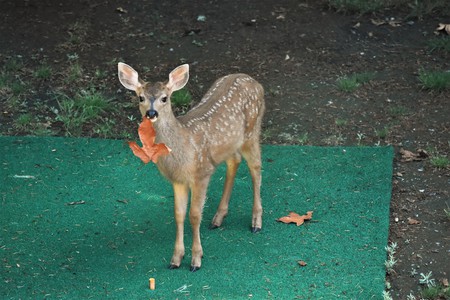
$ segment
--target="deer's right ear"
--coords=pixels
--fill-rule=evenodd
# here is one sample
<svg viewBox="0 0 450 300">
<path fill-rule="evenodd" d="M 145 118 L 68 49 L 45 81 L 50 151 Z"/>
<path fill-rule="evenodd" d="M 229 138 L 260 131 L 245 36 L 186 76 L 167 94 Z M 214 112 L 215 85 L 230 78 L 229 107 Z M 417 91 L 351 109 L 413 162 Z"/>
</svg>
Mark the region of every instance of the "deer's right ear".
<svg viewBox="0 0 450 300">
<path fill-rule="evenodd" d="M 128 65 L 124 63 L 119 62 L 118 65 L 118 74 L 119 80 L 124 87 L 130 90 L 136 91 L 136 90 L 142 86 L 142 85 L 139 81 L 139 77 L 137 72 L 131 67 Z"/>
<path fill-rule="evenodd" d="M 189 79 L 189 67 L 188 63 L 183 65 L 179 66 L 172 71 L 169 75 L 169 81 L 167 85 L 168 87 L 171 91 L 176 91 L 182 89 L 187 83 Z"/>
</svg>

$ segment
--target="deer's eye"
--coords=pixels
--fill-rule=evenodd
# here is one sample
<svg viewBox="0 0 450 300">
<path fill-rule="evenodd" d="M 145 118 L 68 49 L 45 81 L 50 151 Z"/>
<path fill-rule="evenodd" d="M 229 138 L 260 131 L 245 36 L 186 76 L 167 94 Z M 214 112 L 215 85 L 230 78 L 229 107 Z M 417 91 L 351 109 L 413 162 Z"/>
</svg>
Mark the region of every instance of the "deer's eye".
<svg viewBox="0 0 450 300">
<path fill-rule="evenodd" d="M 164 103 L 168 102 L 167 101 L 167 96 L 166 96 L 162 98 L 161 97 L 161 101 Z"/>
<path fill-rule="evenodd" d="M 145 98 L 141 96 L 139 96 L 139 100 L 141 103 L 145 101 Z"/>
</svg>

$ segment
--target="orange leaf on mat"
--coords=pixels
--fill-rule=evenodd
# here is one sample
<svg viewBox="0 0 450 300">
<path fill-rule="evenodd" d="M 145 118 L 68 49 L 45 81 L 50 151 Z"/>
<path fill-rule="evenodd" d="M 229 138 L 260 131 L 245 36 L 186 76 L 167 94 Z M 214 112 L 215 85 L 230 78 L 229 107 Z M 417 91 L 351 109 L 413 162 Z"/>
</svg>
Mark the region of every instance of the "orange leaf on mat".
<svg viewBox="0 0 450 300">
<path fill-rule="evenodd" d="M 280 217 L 282 218 L 277 219 L 277 221 L 285 223 L 296 223 L 297 226 L 299 226 L 303 224 L 305 220 L 311 220 L 312 218 L 313 211 L 308 211 L 307 214 L 303 215 L 302 216 L 294 212 L 290 212 L 288 216 Z"/>
<path fill-rule="evenodd" d="M 156 136 L 156 132 L 151 121 L 144 117 L 140 125 L 138 130 L 138 134 L 143 146 L 141 148 L 136 142 L 130 141 L 128 142 L 129 146 L 133 152 L 135 156 L 141 159 L 145 164 L 151 161 L 155 163 L 157 162 L 159 156 L 166 155 L 170 153 L 171 149 L 162 143 L 158 144 L 154 144 Z"/>
</svg>

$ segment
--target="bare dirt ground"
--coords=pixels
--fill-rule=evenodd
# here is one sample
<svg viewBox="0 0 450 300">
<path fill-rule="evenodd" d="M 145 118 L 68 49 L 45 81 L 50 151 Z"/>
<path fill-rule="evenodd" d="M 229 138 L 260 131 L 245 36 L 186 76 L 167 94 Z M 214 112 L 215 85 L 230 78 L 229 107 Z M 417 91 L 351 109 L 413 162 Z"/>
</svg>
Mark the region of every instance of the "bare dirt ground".
<svg viewBox="0 0 450 300">
<path fill-rule="evenodd" d="M 420 19 L 407 19 L 407 13 L 399 10 L 387 10 L 382 13 L 359 16 L 338 14 L 319 1 L 278 0 L 242 1 L 103 1 L 1 0 L 0 58 L 3 81 L 18 82 L 19 93 L 5 84 L 0 90 L 0 134 L 5 135 L 40 134 L 68 135 L 58 114 L 58 93 L 71 97 L 85 89 L 94 88 L 108 95 L 112 109 L 95 122 L 83 125 L 79 135 L 96 137 L 123 138 L 135 133 L 139 116 L 136 100 L 121 87 L 117 79 L 117 62 L 122 61 L 131 65 L 150 81 L 164 79 L 175 66 L 186 62 L 191 65 L 191 80 L 187 87 L 197 101 L 216 78 L 228 73 L 243 72 L 252 75 L 265 86 L 267 107 L 263 128 L 263 143 L 322 145 L 393 145 L 397 154 L 394 164 L 393 193 L 391 209 L 390 241 L 398 244 L 394 269 L 387 277 L 393 299 L 406 299 L 408 294 L 420 296 L 420 273 L 426 274 L 431 271 L 436 282 L 449 278 L 450 264 L 450 221 L 444 210 L 449 210 L 449 167 L 435 168 L 427 157 L 407 163 L 399 153 L 401 148 L 417 153 L 417 149 L 424 149 L 431 155 L 448 156 L 450 135 L 450 91 L 435 92 L 423 89 L 418 79 L 419 70 L 450 70 L 450 53 L 443 51 L 430 51 L 427 42 L 434 37 L 438 23 L 450 23 L 450 18 L 437 13 Z M 365 72 L 374 74 L 372 80 L 350 93 L 339 91 L 336 80 L 344 76 Z M 43 65 L 51 68 L 51 76 L 36 76 L 36 70 Z M 12 75 L 5 67 L 12 61 L 21 61 Z M 29 124 L 16 122 L 24 114 L 33 117 Z M 70 80 L 74 67 L 79 67 L 78 78 Z"/>
</svg>

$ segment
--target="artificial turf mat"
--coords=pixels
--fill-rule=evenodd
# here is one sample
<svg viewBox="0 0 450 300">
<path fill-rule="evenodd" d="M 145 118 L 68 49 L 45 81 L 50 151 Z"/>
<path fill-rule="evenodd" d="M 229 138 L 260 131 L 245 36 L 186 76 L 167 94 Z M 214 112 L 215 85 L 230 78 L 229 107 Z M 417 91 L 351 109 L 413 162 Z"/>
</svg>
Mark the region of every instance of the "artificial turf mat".
<svg viewBox="0 0 450 300">
<path fill-rule="evenodd" d="M 220 198 L 224 176 L 224 166 L 220 167 L 211 181 L 201 230 L 204 253 L 202 269 L 195 273 L 189 273 L 191 232 L 187 221 L 186 226 L 186 256 L 180 269 L 168 271 L 175 235 L 172 188 L 161 176 L 153 164 L 144 166 L 123 141 L 89 139 L 14 137 L 0 137 L 1 169 L 0 223 L 1 227 L 0 248 L 1 270 L 0 299 L 104 299 L 250 299 L 380 299 L 384 286 L 384 264 L 388 230 L 393 151 L 391 147 L 332 147 L 264 146 L 262 195 L 264 211 L 262 233 L 250 233 L 252 188 L 249 173 L 244 164 L 240 167 L 233 192 L 229 215 L 220 229 L 207 230 Z M 301 214 L 314 210 L 313 219 L 300 227 L 274 221 L 294 210 Z M 149 277 L 156 278 L 156 290 L 148 290 Z M 308 264 L 302 267 L 298 263 L 300 259 Z"/>
</svg>

